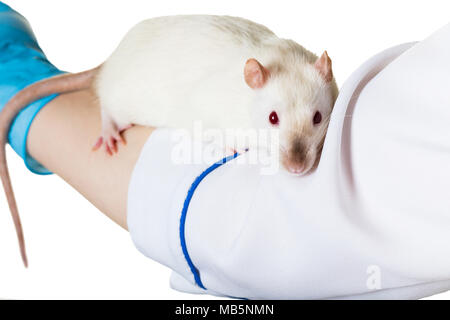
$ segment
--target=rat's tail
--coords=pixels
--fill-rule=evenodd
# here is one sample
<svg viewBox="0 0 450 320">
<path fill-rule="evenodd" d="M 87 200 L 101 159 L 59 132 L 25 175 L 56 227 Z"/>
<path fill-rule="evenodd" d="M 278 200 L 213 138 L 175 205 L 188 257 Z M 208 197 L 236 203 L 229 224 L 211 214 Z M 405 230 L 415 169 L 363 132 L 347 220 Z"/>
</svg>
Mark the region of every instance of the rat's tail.
<svg viewBox="0 0 450 320">
<path fill-rule="evenodd" d="M 23 231 L 13 190 L 7 166 L 6 153 L 5 147 L 7 142 L 9 129 L 14 119 L 20 111 L 31 103 L 41 98 L 57 93 L 62 93 L 81 90 L 90 87 L 99 67 L 90 70 L 74 74 L 65 74 L 42 80 L 32 84 L 17 93 L 5 106 L 0 113 L 0 176 L 16 230 L 23 262 L 26 268 L 28 266 Z"/>
</svg>

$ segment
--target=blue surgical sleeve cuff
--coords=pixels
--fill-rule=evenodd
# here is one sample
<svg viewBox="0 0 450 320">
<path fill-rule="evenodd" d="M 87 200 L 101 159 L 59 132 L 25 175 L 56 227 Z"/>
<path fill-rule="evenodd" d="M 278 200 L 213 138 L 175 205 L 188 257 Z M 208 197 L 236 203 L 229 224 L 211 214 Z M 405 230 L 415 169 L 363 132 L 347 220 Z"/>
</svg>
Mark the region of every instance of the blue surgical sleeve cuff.
<svg viewBox="0 0 450 320">
<path fill-rule="evenodd" d="M 60 74 L 64 73 L 50 63 L 39 46 L 30 26 L 25 18 L 5 4 L 0 1 L 0 110 L 18 92 L 27 86 L 40 80 Z M 31 171 L 38 174 L 48 174 L 52 173 L 40 164 L 27 153 L 26 145 L 28 132 L 32 122 L 37 113 L 50 101 L 57 95 L 52 95 L 33 102 L 18 114 L 11 126 L 8 137 L 9 143 L 14 150 L 24 161 L 27 168 Z"/>
</svg>

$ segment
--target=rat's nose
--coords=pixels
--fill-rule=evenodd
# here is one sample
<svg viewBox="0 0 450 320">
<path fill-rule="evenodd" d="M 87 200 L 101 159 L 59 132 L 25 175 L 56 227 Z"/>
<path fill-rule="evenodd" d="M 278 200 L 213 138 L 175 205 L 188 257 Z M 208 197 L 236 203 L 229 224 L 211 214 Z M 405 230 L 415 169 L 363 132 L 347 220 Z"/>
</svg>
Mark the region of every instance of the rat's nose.
<svg viewBox="0 0 450 320">
<path fill-rule="evenodd" d="M 304 164 L 294 163 L 292 163 L 287 165 L 287 169 L 290 173 L 297 174 L 302 174 L 304 172 L 305 168 Z"/>
<path fill-rule="evenodd" d="M 289 150 L 284 155 L 283 163 L 285 168 L 291 173 L 299 175 L 305 173 L 306 165 L 305 165 L 307 157 L 307 148 L 304 142 L 301 137 L 296 137 L 292 139 L 292 141 Z"/>
</svg>

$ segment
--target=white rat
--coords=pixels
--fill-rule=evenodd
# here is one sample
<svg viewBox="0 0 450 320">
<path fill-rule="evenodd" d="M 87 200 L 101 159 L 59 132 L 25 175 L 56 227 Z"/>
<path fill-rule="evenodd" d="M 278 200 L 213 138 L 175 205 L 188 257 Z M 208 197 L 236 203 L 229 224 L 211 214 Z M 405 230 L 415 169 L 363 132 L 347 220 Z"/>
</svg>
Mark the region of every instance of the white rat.
<svg viewBox="0 0 450 320">
<path fill-rule="evenodd" d="M 18 235 L 23 261 L 27 265 L 23 234 L 6 163 L 5 146 L 10 125 L 17 113 L 31 102 L 48 95 L 84 89 L 93 86 L 100 102 L 102 121 L 102 132 L 93 149 L 104 145 L 108 154 L 117 151 L 117 141 L 123 141 L 120 132 L 134 124 L 161 127 L 190 128 L 193 122 L 200 120 L 204 128 L 239 128 L 244 129 L 279 128 L 281 161 L 285 168 L 295 174 L 305 174 L 311 171 L 318 163 L 331 112 L 338 92 L 332 73 L 331 62 L 326 52 L 319 58 L 292 40 L 280 39 L 266 27 L 241 18 L 221 16 L 193 15 L 162 17 L 143 21 L 130 30 L 110 57 L 100 67 L 76 74 L 66 74 L 37 82 L 21 91 L 9 101 L 0 114 L 1 140 L 0 173 Z"/>
</svg>

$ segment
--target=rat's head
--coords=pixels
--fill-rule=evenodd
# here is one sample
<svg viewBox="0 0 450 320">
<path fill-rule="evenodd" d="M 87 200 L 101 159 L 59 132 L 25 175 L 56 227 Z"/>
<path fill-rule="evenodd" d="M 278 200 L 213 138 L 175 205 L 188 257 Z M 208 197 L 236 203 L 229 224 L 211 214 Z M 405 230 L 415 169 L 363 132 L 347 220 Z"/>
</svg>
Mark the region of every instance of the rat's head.
<svg viewBox="0 0 450 320">
<path fill-rule="evenodd" d="M 304 175 L 315 169 L 319 161 L 330 117 L 338 90 L 332 74 L 331 61 L 325 51 L 320 58 L 310 57 L 309 61 L 305 58 L 295 56 L 283 60 L 283 65 L 272 65 L 264 66 L 255 59 L 249 59 L 246 63 L 244 70 L 245 81 L 249 87 L 255 90 L 256 96 L 254 110 L 256 124 L 257 128 L 274 128 L 279 130 L 280 156 L 281 164 L 290 172 L 297 175 Z"/>
</svg>

